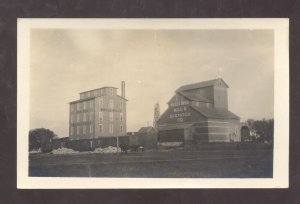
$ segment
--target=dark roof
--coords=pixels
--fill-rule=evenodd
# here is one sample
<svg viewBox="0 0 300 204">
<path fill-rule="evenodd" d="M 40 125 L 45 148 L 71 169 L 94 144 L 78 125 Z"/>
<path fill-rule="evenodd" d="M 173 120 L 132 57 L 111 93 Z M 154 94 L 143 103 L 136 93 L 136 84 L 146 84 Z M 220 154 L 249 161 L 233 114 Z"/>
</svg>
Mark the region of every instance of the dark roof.
<svg viewBox="0 0 300 204">
<path fill-rule="evenodd" d="M 58 141 L 65 140 L 69 140 L 69 137 L 63 137 L 61 138 L 54 138 L 52 139 Z"/>
<path fill-rule="evenodd" d="M 70 102 L 68 103 L 70 104 L 79 102 L 91 100 L 96 98 L 94 97 L 89 97 L 87 98 L 81 99 Z"/>
<path fill-rule="evenodd" d="M 94 97 L 90 97 L 82 99 L 76 100 L 68 103 L 70 104 L 80 102 L 89 100 L 94 99 L 98 97 L 103 97 L 101 96 L 92 96 Z M 129 101 L 127 99 L 121 96 L 117 95 L 114 95 L 124 100 Z M 102 95 L 105 96 L 107 95 Z"/>
<path fill-rule="evenodd" d="M 212 101 L 198 94 L 188 92 L 178 91 L 178 93 L 182 95 L 188 99 L 192 101 L 208 102 L 212 102 Z"/>
<path fill-rule="evenodd" d="M 211 108 L 195 106 L 190 106 L 193 108 L 197 111 L 203 115 L 208 118 L 212 118 L 229 119 L 239 119 L 239 117 L 225 108 Z"/>
<path fill-rule="evenodd" d="M 229 87 L 226 83 L 222 78 L 218 78 L 216 79 L 210 80 L 196 83 L 185 85 L 180 87 L 175 91 L 181 91 L 194 89 L 206 87 L 210 86 L 214 86 L 217 82 L 221 80 L 224 83 L 227 88 L 229 88 Z"/>
<path fill-rule="evenodd" d="M 147 126 L 149 127 L 143 127 L 139 129 L 138 133 L 146 133 L 153 129 L 154 131 L 155 129 L 151 126 Z"/>
<path fill-rule="evenodd" d="M 127 99 L 119 95 L 115 95 L 118 97 L 127 101 L 129 101 Z"/>
</svg>

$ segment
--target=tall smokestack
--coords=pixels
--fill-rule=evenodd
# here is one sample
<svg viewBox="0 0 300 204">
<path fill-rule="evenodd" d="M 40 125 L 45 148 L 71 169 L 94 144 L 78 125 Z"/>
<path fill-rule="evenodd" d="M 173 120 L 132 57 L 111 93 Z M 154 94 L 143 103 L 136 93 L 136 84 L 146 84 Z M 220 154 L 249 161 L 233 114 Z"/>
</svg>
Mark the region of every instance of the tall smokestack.
<svg viewBox="0 0 300 204">
<path fill-rule="evenodd" d="M 125 81 L 122 81 L 121 84 L 121 95 L 124 99 L 125 97 Z"/>
</svg>

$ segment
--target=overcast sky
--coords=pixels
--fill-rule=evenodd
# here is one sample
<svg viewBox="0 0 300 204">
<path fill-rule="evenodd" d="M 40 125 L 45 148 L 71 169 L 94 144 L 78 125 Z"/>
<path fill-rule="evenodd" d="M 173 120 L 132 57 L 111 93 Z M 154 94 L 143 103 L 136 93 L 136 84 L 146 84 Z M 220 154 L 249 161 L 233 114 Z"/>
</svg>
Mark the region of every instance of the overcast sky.
<svg viewBox="0 0 300 204">
<path fill-rule="evenodd" d="M 242 121 L 249 119 L 273 118 L 274 90 L 274 40 L 273 31 L 269 30 L 79 30 L 37 29 L 31 30 L 30 85 L 30 129 L 44 127 L 52 130 L 61 137 L 68 136 L 69 102 L 78 99 L 80 92 L 105 86 L 116 86 L 120 95 L 120 87 L 122 79 L 126 82 L 127 114 L 127 131 L 136 131 L 143 126 L 152 125 L 154 110 L 154 103 L 159 102 L 162 114 L 166 109 L 168 100 L 173 96 L 176 89 L 182 85 L 218 78 L 218 70 L 221 70 L 221 76 L 229 86 L 228 92 L 229 110 L 241 117 Z"/>
</svg>

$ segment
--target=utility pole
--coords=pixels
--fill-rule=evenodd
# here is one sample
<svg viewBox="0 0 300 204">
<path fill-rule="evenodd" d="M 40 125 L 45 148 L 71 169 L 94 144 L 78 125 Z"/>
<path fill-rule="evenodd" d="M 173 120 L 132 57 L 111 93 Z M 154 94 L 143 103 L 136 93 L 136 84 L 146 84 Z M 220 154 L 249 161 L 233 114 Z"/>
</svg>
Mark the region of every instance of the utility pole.
<svg viewBox="0 0 300 204">
<path fill-rule="evenodd" d="M 119 139 L 117 134 L 117 154 L 119 154 Z"/>
</svg>

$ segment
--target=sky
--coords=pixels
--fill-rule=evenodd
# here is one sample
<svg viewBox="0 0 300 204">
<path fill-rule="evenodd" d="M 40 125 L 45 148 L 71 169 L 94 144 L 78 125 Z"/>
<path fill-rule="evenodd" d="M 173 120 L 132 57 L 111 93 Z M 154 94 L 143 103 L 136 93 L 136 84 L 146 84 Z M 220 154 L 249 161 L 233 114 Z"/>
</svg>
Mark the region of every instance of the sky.
<svg viewBox="0 0 300 204">
<path fill-rule="evenodd" d="M 152 125 L 155 103 L 159 103 L 161 115 L 167 108 L 167 103 L 177 88 L 183 85 L 213 79 L 221 76 L 229 86 L 228 93 L 229 110 L 241 117 L 241 121 L 252 119 L 273 118 L 274 106 L 274 32 L 270 30 L 104 30 L 88 29 L 84 30 L 68 29 L 32 29 L 30 33 L 30 129 L 45 127 L 52 130 L 60 137 L 68 137 L 69 111 L 69 102 L 79 99 L 79 93 L 85 91 L 106 86 L 113 86 L 118 88 L 118 92 L 120 96 L 121 81 L 126 81 L 127 115 L 127 131 L 138 131 L 139 127 Z"/>
</svg>

